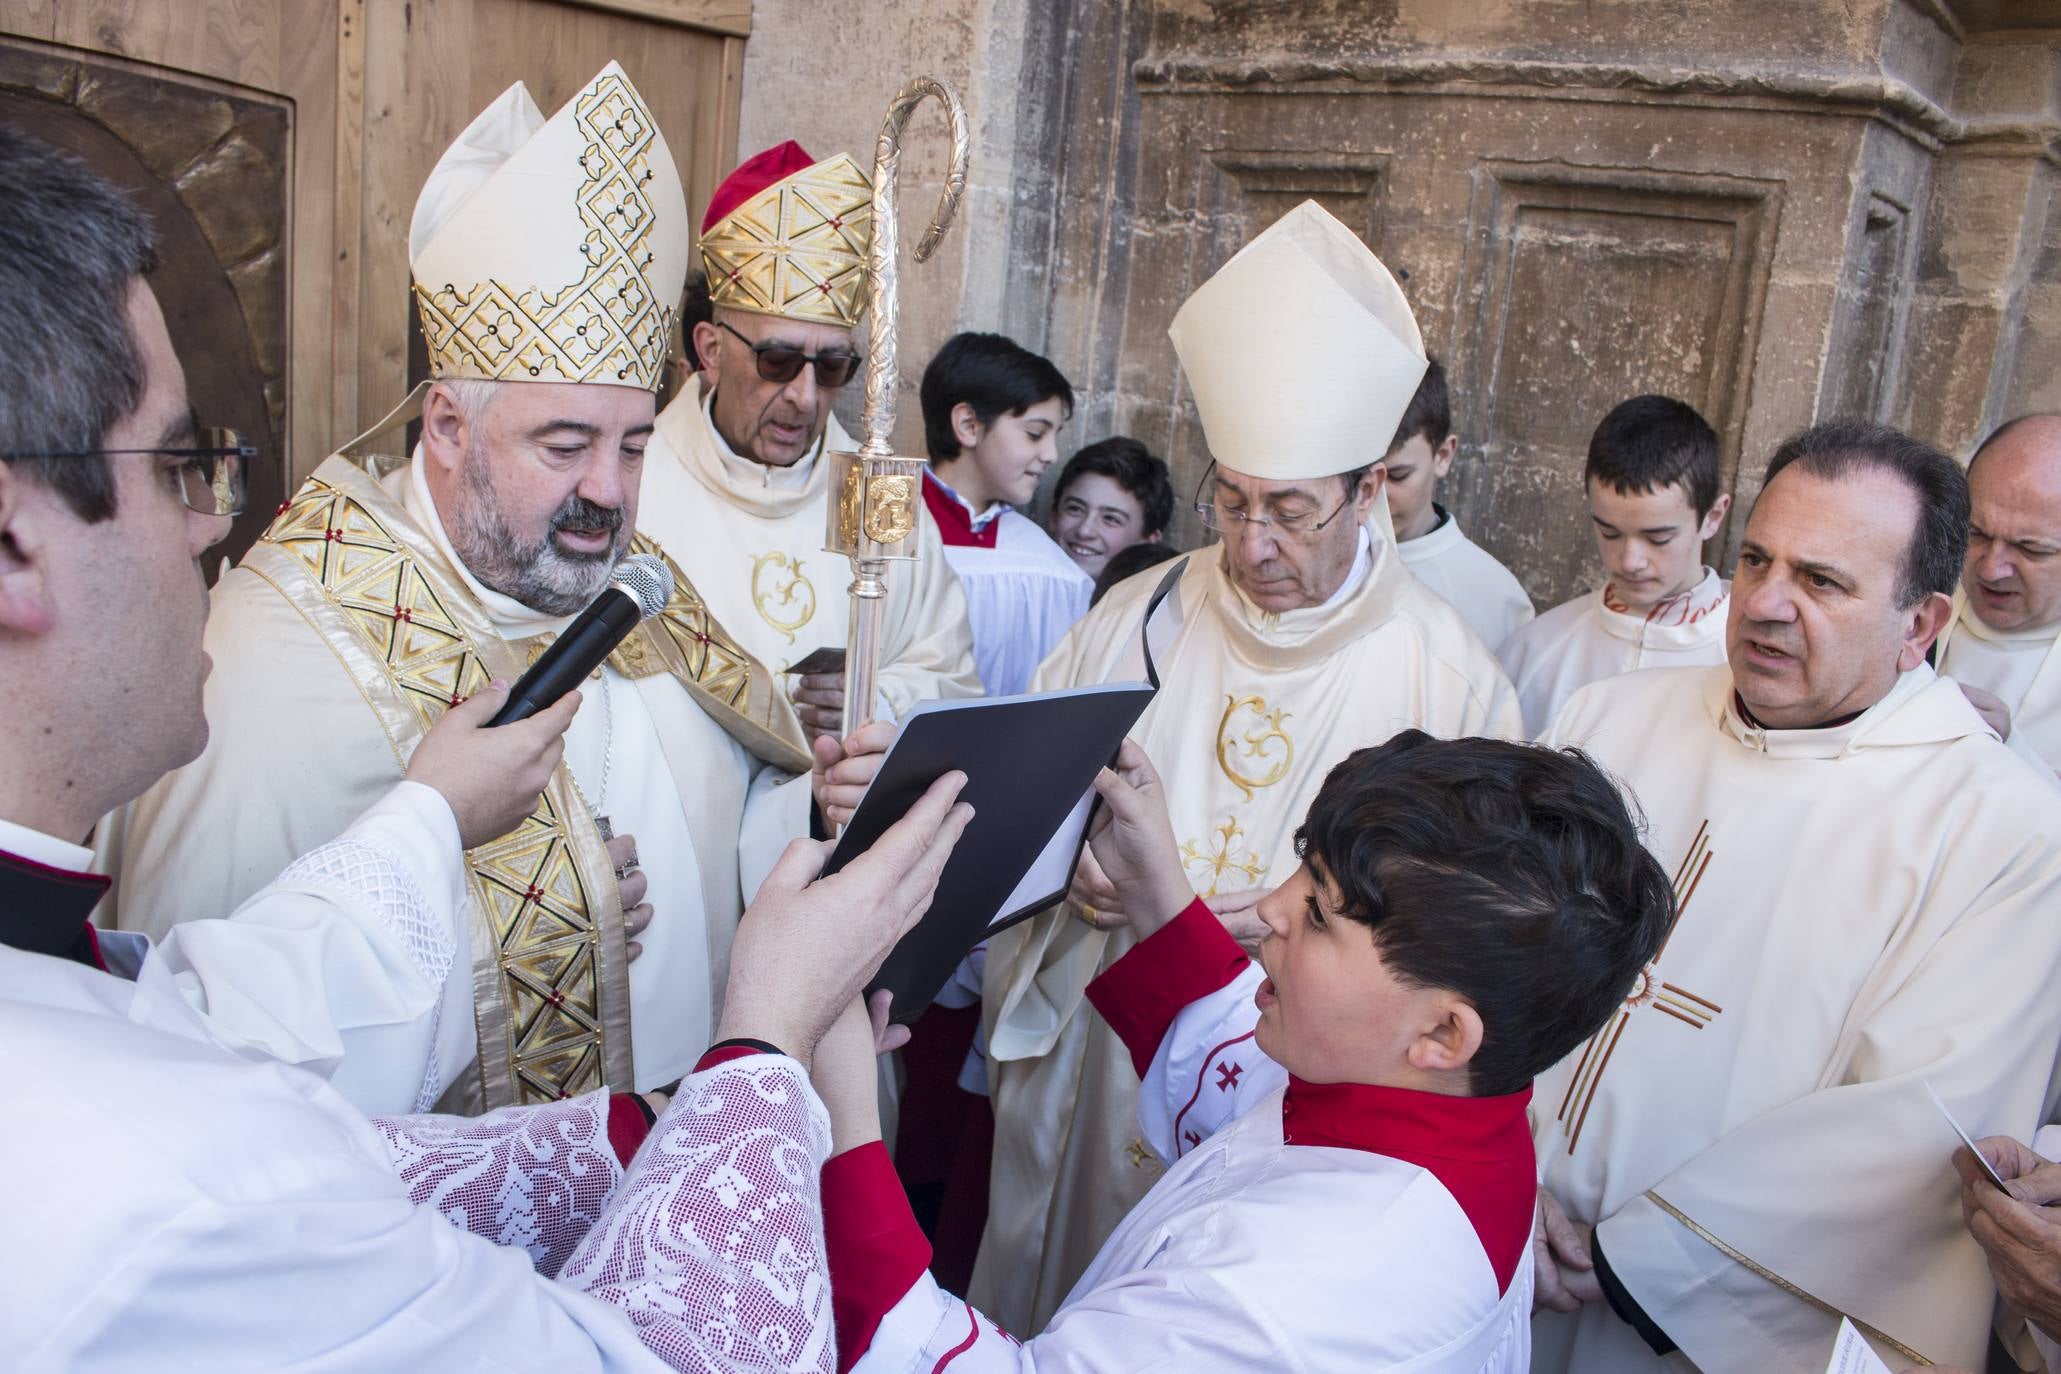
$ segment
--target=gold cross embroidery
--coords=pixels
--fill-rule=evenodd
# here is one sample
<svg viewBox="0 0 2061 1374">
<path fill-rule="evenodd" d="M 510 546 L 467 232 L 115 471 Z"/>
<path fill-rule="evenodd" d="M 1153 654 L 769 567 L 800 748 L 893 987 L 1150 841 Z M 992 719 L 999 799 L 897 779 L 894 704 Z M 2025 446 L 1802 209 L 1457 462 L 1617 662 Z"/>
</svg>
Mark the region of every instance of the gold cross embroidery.
<svg viewBox="0 0 2061 1374">
<path fill-rule="evenodd" d="M 1197 840 L 1183 842 L 1180 853 L 1185 869 L 1195 870 L 1198 878 L 1207 877 L 1207 888 L 1199 894 L 1206 897 L 1215 896 L 1225 875 L 1234 871 L 1244 874 L 1248 886 L 1256 886 L 1269 867 L 1254 850 L 1246 849 L 1241 859 L 1238 842 L 1244 835 L 1234 818 L 1228 818 L 1214 829 L 1215 844 L 1206 854 Z"/>
<path fill-rule="evenodd" d="M 1163 1169 L 1163 1164 L 1143 1139 L 1134 1139 L 1125 1149 L 1125 1155 L 1133 1168 Z"/>
<path fill-rule="evenodd" d="M 1586 1043 L 1557 1118 L 1568 1131 L 1567 1152 L 1573 1154 L 1601 1081 L 1616 1046 L 1635 1011 L 1647 1005 L 1700 1031 L 1722 1013 L 1720 1005 L 1660 978 L 1656 969 L 1711 861 L 1708 819 L 1699 826 L 1688 852 L 1673 879 L 1677 902 L 1674 918 L 1658 952 L 1641 971 L 1633 989 L 1609 1023 Z"/>
</svg>

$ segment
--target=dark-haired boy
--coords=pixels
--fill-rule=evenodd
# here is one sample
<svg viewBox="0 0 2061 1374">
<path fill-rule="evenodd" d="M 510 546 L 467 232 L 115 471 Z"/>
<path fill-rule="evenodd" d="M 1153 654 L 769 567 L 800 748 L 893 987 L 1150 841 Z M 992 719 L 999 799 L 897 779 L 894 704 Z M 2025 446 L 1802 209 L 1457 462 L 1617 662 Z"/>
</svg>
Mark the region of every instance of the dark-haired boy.
<svg viewBox="0 0 2061 1374">
<path fill-rule="evenodd" d="M 1513 573 L 1463 533 L 1457 520 L 1435 501 L 1436 484 L 1448 474 L 1458 450 L 1458 436 L 1453 432 L 1447 382 L 1443 366 L 1434 357 L 1407 408 L 1385 457 L 1387 495 L 1401 559 L 1419 581 L 1455 608 L 1493 652 L 1535 614 L 1529 597 Z"/>
<path fill-rule="evenodd" d="M 1579 755 L 1476 738 L 1443 742 L 1411 730 L 1346 759 L 1328 775 L 1295 841 L 1302 867 L 1257 908 L 1266 929 L 1255 964 L 1194 894 L 1175 844 L 1160 780 L 1135 742 L 1096 783 L 1111 818 L 1092 841 L 1141 942 L 1091 984 L 1087 996 L 1124 1039 L 1143 1081 L 1138 1122 L 1169 1170 L 1120 1225 L 1043 1333 L 1021 1346 L 927 1275 L 928 1255 L 877 1135 L 866 1027 L 851 1019 L 817 1050 L 813 1075 L 831 1115 L 835 1155 L 823 1169 L 825 1227 L 842 1366 L 866 1369 L 1140 1371 L 1408 1369 L 1433 1374 L 1528 1370 L 1536 1168 L 1527 1118 L 1531 1078 L 1606 1022 L 1661 942 L 1673 909 L 1668 884 L 1611 781 Z"/>
<path fill-rule="evenodd" d="M 1056 485 L 1050 519 L 1052 536 L 1067 554 L 1090 578 L 1101 578 L 1112 557 L 1135 544 L 1159 544 L 1173 512 L 1174 496 L 1167 466 L 1140 441 L 1126 436 L 1113 436 L 1082 448 L 1068 461 Z"/>
<path fill-rule="evenodd" d="M 1702 545 L 1718 532 L 1730 507 L 1730 495 L 1719 493 L 1719 441 L 1714 430 L 1692 406 L 1664 395 L 1638 395 L 1607 413 L 1592 436 L 1584 472 L 1587 500 L 1601 557 L 1609 576 L 1602 588 L 1557 606 L 1519 630 L 1498 652 L 1517 689 L 1527 729 L 1535 736 L 1547 729 L 1568 697 L 1593 681 L 1648 667 L 1695 667 L 1724 662 L 1728 583 L 1702 561 Z"/>
<path fill-rule="evenodd" d="M 989 696 L 1010 695 L 1025 691 L 1038 664 L 1087 609 L 1094 582 L 1034 522 L 1013 509 L 1032 501 L 1043 473 L 1057 458 L 1057 432 L 1072 414 L 1073 389 L 1055 364 L 1000 335 L 965 332 L 947 341 L 925 370 L 920 389 L 930 467 L 924 476 L 924 499 L 942 534 L 946 557 L 966 592 L 977 669 Z"/>
</svg>

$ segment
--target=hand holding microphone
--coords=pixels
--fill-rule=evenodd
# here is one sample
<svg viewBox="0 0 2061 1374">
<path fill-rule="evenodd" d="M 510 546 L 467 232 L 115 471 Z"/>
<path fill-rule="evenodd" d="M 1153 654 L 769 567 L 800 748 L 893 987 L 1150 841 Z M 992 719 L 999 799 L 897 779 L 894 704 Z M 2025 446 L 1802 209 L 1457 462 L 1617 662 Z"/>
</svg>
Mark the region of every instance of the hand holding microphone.
<svg viewBox="0 0 2061 1374">
<path fill-rule="evenodd" d="M 619 564 L 612 582 L 511 688 L 499 681 L 448 711 L 427 734 L 407 764 L 406 778 L 437 789 L 454 811 L 463 845 L 468 849 L 506 834 L 531 813 L 563 756 L 563 739 L 581 700 L 577 687 L 641 621 L 663 609 L 672 595 L 673 577 L 661 559 L 635 554 Z"/>
</svg>

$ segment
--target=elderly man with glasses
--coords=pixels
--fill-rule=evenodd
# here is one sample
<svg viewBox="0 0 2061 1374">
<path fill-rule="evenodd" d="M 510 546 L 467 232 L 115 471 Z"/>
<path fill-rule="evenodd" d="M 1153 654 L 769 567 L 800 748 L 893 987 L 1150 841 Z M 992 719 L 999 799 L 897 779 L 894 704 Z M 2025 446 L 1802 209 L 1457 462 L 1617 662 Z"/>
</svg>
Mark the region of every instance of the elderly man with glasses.
<svg viewBox="0 0 2061 1374">
<path fill-rule="evenodd" d="M 1256 900 L 1296 871 L 1295 828 L 1329 769 L 1352 752 L 1414 727 L 1441 737 L 1523 735 L 1514 689 L 1460 614 L 1415 581 L 1401 562 L 1385 519 L 1383 453 L 1427 365 L 1416 324 L 1389 272 L 1341 223 L 1307 202 L 1249 244 L 1182 306 L 1171 332 L 1213 459 L 1194 509 L 1221 542 L 1186 558 L 1177 591 L 1182 627 L 1157 656 L 1163 688 L 1133 733 L 1164 778 L 1188 879 L 1236 934 L 1257 938 Z M 1134 943 L 1113 891 L 1087 858 L 1069 903 L 991 940 L 984 987 L 997 1124 L 991 1214 L 969 1297 L 1011 1331 L 1029 1336 L 1043 1327 L 1120 1218 L 1148 1191 L 1164 1166 L 1138 1138 L 1138 1075 L 1115 1033 L 1083 1003 L 1085 987 Z M 1041 666 L 1034 688 L 1054 689 L 1137 675 L 1138 619 L 1162 575 L 1158 570 L 1116 587 Z M 1227 1092 L 1236 1068 L 1212 1060 L 1197 1083 L 1200 1094 Z"/>
<path fill-rule="evenodd" d="M 864 263 L 871 236 L 870 179 L 847 154 L 817 162 L 791 140 L 749 159 L 716 189 L 703 221 L 699 248 L 714 318 L 695 324 L 689 344 L 699 369 L 660 415 L 650 444 L 640 528 L 671 550 L 723 623 L 753 655 L 780 673 L 812 741 L 841 733 L 844 675 L 839 651 L 846 640 L 846 566 L 823 551 L 829 490 L 825 452 L 858 448 L 831 413 L 834 399 L 858 376 L 864 357 L 854 335 L 864 309 Z M 966 601 L 931 518 L 919 514 L 919 559 L 892 578 L 881 631 L 878 716 L 898 720 L 919 700 L 980 695 Z"/>
</svg>

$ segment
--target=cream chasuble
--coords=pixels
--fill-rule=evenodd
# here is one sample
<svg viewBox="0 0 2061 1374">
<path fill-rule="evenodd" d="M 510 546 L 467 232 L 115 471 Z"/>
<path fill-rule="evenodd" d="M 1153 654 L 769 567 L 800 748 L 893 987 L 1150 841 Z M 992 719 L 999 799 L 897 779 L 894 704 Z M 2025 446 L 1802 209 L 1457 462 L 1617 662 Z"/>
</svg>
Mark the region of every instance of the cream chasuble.
<svg viewBox="0 0 2061 1374">
<path fill-rule="evenodd" d="M 1165 779 L 1177 838 L 1197 892 L 1207 894 L 1276 886 L 1295 871 L 1293 833 L 1328 770 L 1351 752 L 1416 726 L 1441 737 L 1521 735 L 1516 698 L 1492 657 L 1455 610 L 1411 578 L 1388 542 L 1362 538 L 1363 574 L 1327 606 L 1277 614 L 1259 612 L 1233 588 L 1216 547 L 1190 555 L 1178 588 L 1183 627 L 1157 663 L 1163 687 L 1133 732 Z M 1028 1336 L 1042 1329 L 1119 1221 L 1153 1184 L 1162 1168 L 1137 1134 L 1139 1078 L 1121 1041 L 1083 1001 L 1086 985 L 1133 944 L 1127 933 L 1099 933 L 1062 907 L 1004 932 L 989 942 L 983 1009 L 997 1122 L 991 1213 L 968 1298 L 1010 1331 Z M 1137 636 L 1145 602 L 1165 573 L 1157 568 L 1119 585 L 1071 632 L 1039 670 L 1035 691 L 1142 675 Z"/>
<path fill-rule="evenodd" d="M 1570 696 L 1594 681 L 1645 668 L 1709 666 L 1724 663 L 1729 584 L 1708 567 L 1699 585 L 1648 612 L 1634 612 L 1612 606 L 1607 587 L 1558 605 L 1519 629 L 1497 653 L 1519 696 L 1527 729 L 1533 737 L 1544 734 Z"/>
<path fill-rule="evenodd" d="M 686 1073 L 707 1044 L 743 894 L 739 866 L 764 868 L 789 838 L 807 832 L 808 780 L 763 767 L 761 757 L 804 771 L 798 723 L 762 668 L 735 649 L 681 577 L 669 608 L 632 635 L 584 690 L 563 763 L 534 815 L 518 830 L 469 854 L 474 964 L 464 1057 L 441 1065 L 448 1107 L 468 1110 L 576 1094 L 602 1085 L 655 1087 Z M 214 593 L 206 643 L 215 665 L 206 692 L 212 735 L 201 759 L 165 779 L 110 824 L 114 924 L 160 937 L 180 921 L 229 912 L 301 853 L 325 841 L 401 777 L 407 756 L 448 702 L 498 676 L 513 680 L 570 618 L 544 618 L 478 584 L 453 556 L 416 459 L 377 483 L 351 459 L 330 458 Z M 635 964 L 627 963 L 617 888 L 594 817 L 597 809 L 637 842 L 655 914 Z M 396 1062 L 388 1074 L 352 1068 L 366 1110 L 410 1110 L 424 1066 Z"/>
<path fill-rule="evenodd" d="M 1404 563 L 1418 580 L 1458 610 L 1491 651 L 1498 651 L 1518 629 L 1533 619 L 1535 611 L 1529 596 L 1511 571 L 1465 535 L 1456 518 L 1441 509 L 1442 522 L 1428 533 L 1397 545 Z"/>
<path fill-rule="evenodd" d="M 2011 713 L 2011 743 L 2023 754 L 2040 758 L 2049 769 L 2061 775 L 2061 646 L 2061 626 L 2050 625 L 2036 630 L 1998 631 L 1984 624 L 1968 603 L 1964 592 L 1956 592 L 1956 617 L 1941 636 L 1936 660 L 1943 674 L 1996 695 Z"/>
<path fill-rule="evenodd" d="M 829 464 L 820 460 L 823 451 L 857 449 L 833 415 L 816 450 L 789 469 L 768 467 L 733 454 L 715 429 L 697 378 L 661 413 L 646 455 L 639 515 L 639 528 L 670 551 L 721 622 L 755 658 L 779 674 L 818 648 L 846 646 L 851 571 L 847 560 L 824 552 Z M 893 568 L 882 623 L 879 692 L 892 718 L 901 718 L 918 700 L 981 696 L 964 591 L 948 563 L 933 520 L 925 513 L 919 521 L 919 559 Z"/>
<path fill-rule="evenodd" d="M 1535 1318 L 1535 1368 L 1598 1374 L 1691 1366 L 1715 1374 L 1820 1374 L 1843 1312 L 1866 1332 L 1894 1370 L 1925 1362 L 1981 1367 L 1994 1294 L 1981 1251 L 1963 1226 L 1949 1155 L 1956 1141 L 1925 1094 L 1927 1081 L 1970 1132 L 2028 1138 L 2042 1119 L 2061 1026 L 2061 801 L 2031 767 L 2000 745 L 1955 686 L 1921 665 L 1854 722 L 1820 730 L 1763 730 L 1741 719 L 1728 668 L 1655 669 L 1601 682 L 1572 698 L 1544 742 L 1582 748 L 1635 794 L 1650 826 L 1648 844 L 1675 878 L 1679 910 L 1672 933 L 1615 1019 L 1535 1085 L 1535 1132 L 1545 1186 L 1576 1221 L 1594 1221 L 1610 1267 L 1681 1353 L 1663 1363 L 1606 1304 Z"/>
</svg>

